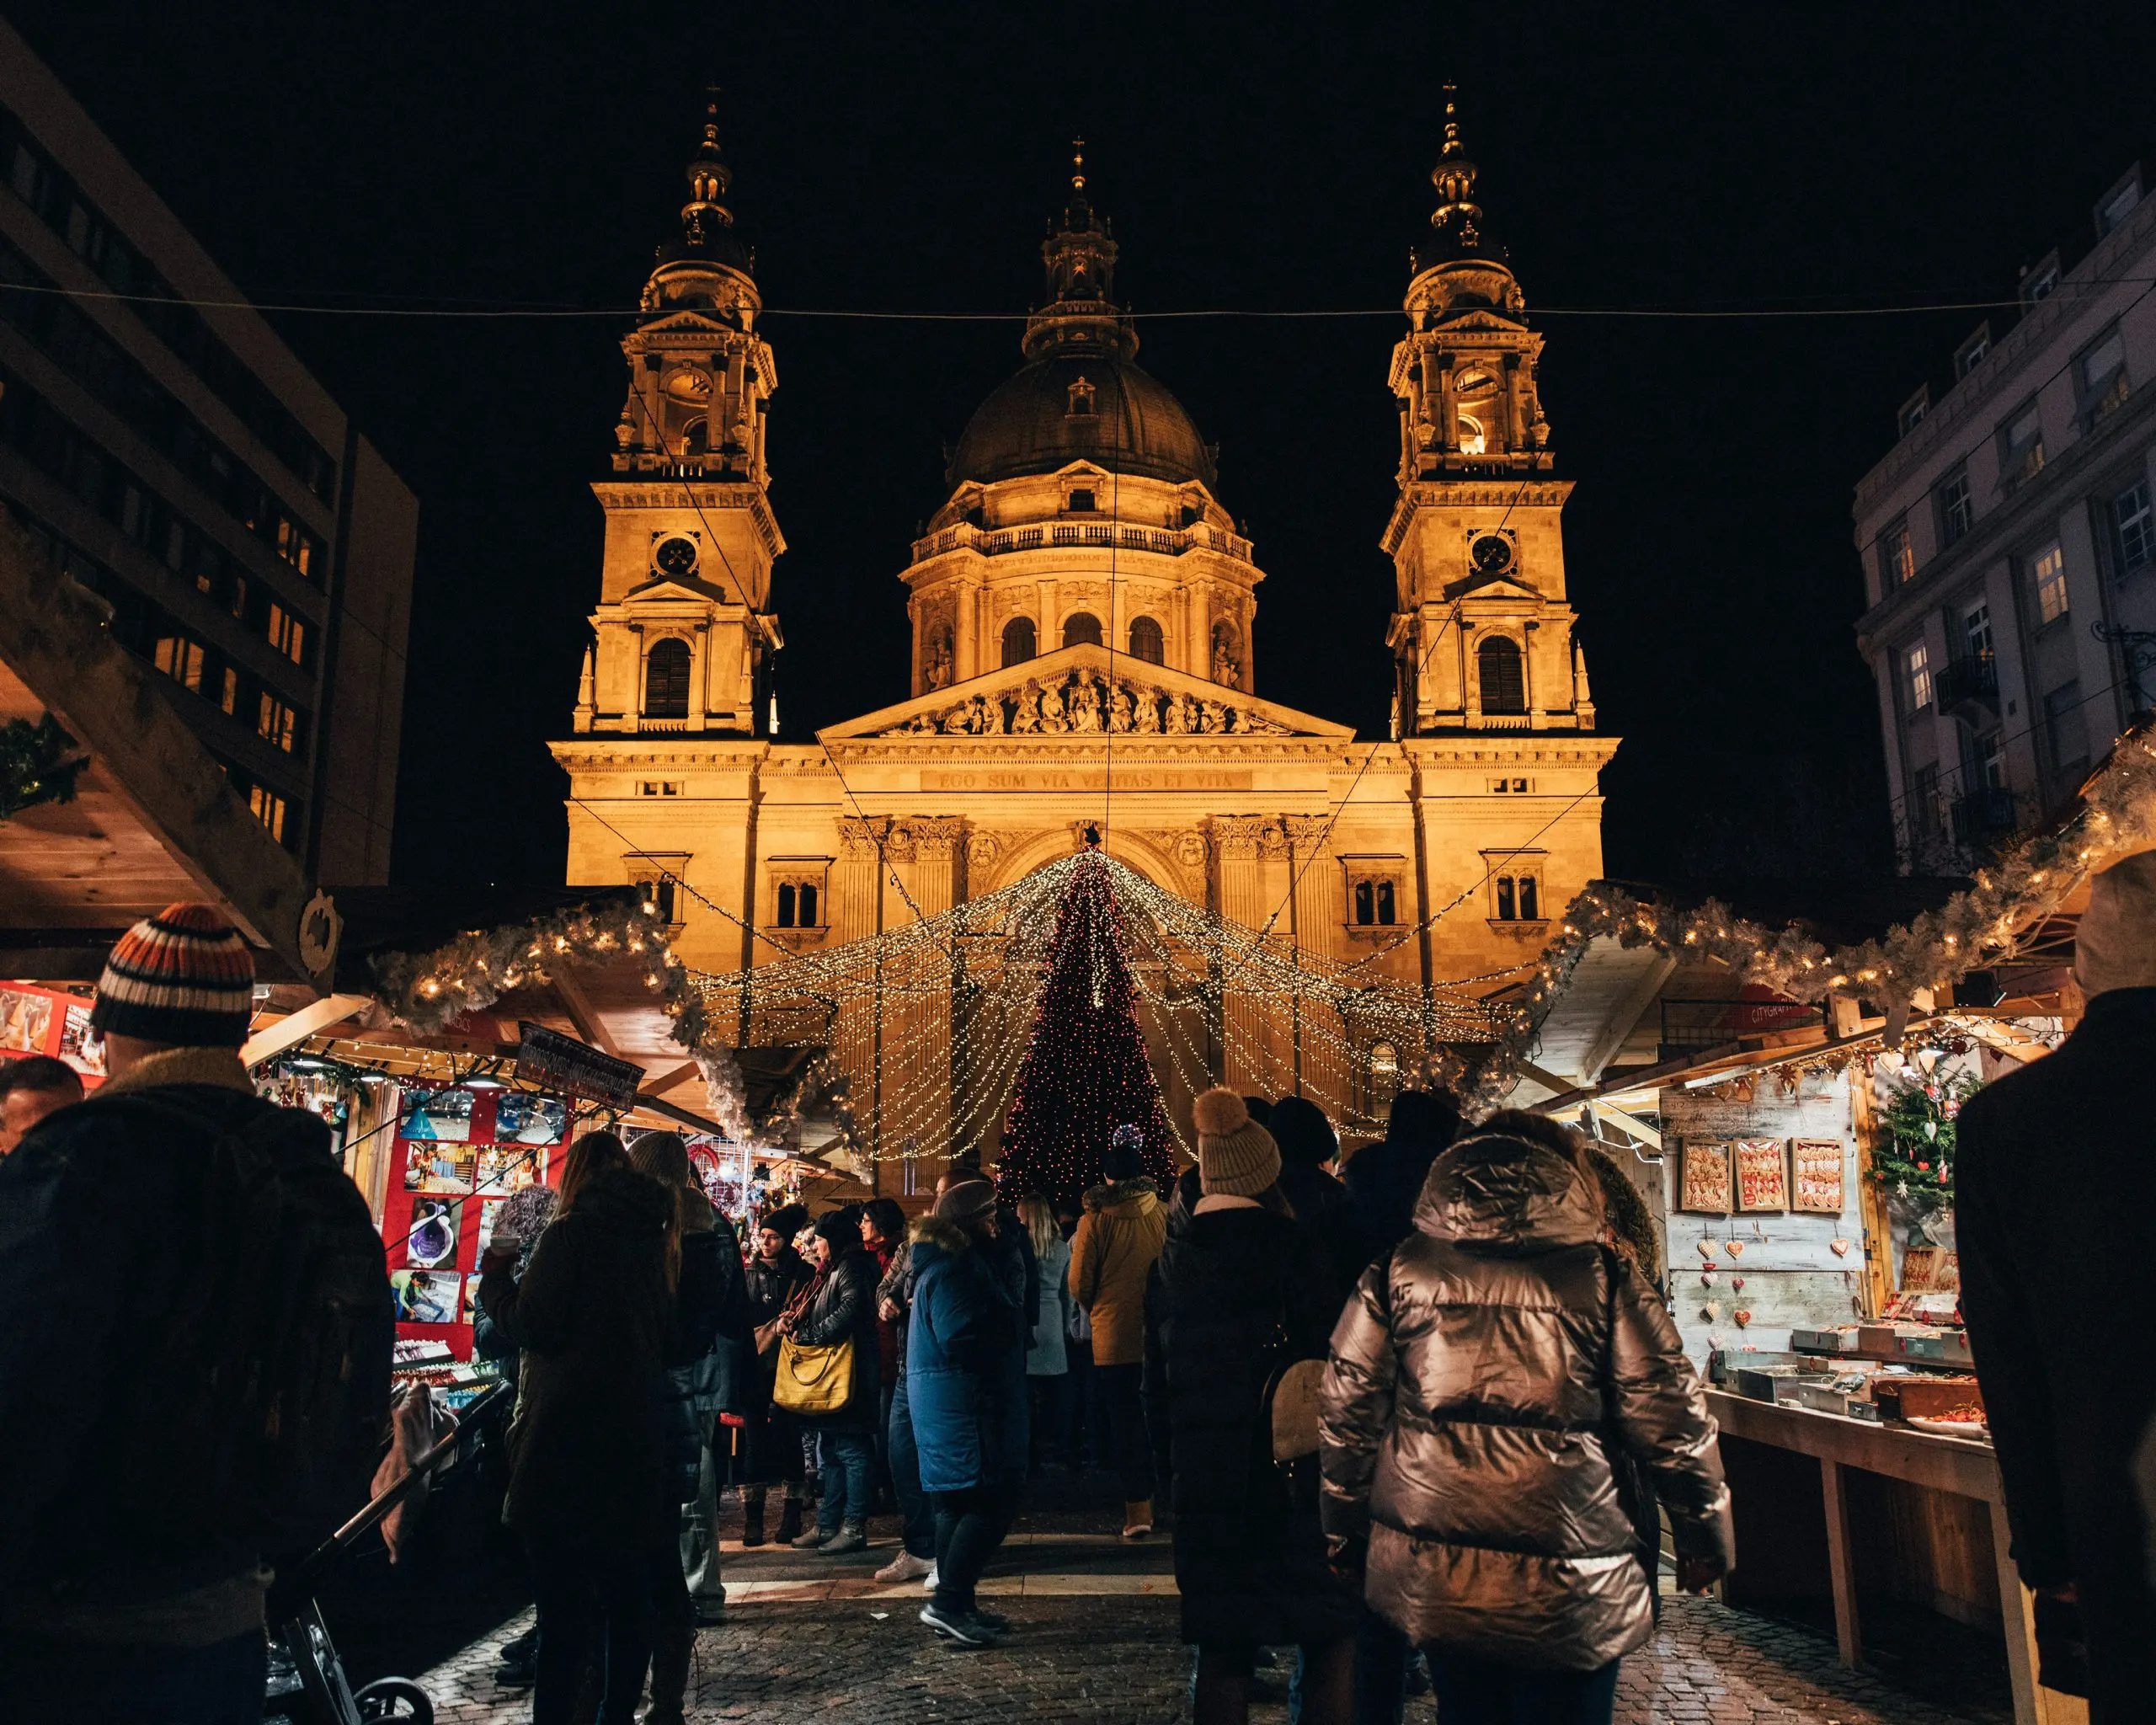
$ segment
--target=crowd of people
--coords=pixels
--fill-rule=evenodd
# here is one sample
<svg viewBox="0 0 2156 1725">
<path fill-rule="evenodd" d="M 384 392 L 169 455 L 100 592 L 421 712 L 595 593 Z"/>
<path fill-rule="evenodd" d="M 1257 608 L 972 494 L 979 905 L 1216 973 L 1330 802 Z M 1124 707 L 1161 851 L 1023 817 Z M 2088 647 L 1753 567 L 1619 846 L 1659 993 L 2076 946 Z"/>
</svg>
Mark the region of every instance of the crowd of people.
<svg viewBox="0 0 2156 1725">
<path fill-rule="evenodd" d="M 1272 1650 L 1294 1648 L 1294 1717 L 1312 1725 L 1395 1725 L 1411 1692 L 1433 1690 L 1442 1725 L 1609 1721 L 1620 1660 L 1652 1632 L 1666 1532 L 1678 1588 L 1705 1590 L 1734 1561 L 1716 1430 L 1664 1302 L 1657 1231 L 1626 1170 L 1548 1117 L 1505 1110 L 1471 1126 L 1443 1092 L 1401 1093 L 1384 1139 L 1344 1159 L 1330 1122 L 1311 1103 L 1210 1090 L 1194 1103 L 1195 1162 L 1161 1190 L 1135 1127 L 1100 1146 L 1100 1180 L 1071 1213 L 959 1166 L 915 1217 L 894 1201 L 769 1211 L 744 1245 L 701 1188 L 677 1134 L 579 1135 L 531 1232 L 495 1236 L 481 1258 L 476 1348 L 517 1385 L 503 1515 L 528 1557 L 536 1632 L 504 1649 L 503 1679 L 531 1684 L 536 1725 L 632 1725 L 682 1722 L 696 1627 L 724 1621 L 720 1503 L 738 1487 L 744 1543 L 843 1557 L 867 1548 L 872 1514 L 895 1513 L 899 1538 L 877 1578 L 926 1584 L 921 1622 L 956 1649 L 992 1647 L 1016 1632 L 979 1588 L 1042 1468 L 1090 1463 L 1115 1477 L 1126 1541 L 1171 1535 L 1195 1725 L 1241 1725 Z M 17 1064 L 0 1102 L 0 1717 L 248 1725 L 259 1716 L 272 1570 L 362 1496 L 387 1429 L 391 1303 L 381 1240 L 314 1116 L 261 1099 L 238 1058 L 252 1005 L 246 946 L 207 906 L 174 905 L 115 947 L 94 1007 L 110 1076 L 88 1099 L 32 1060 Z M 2127 884 L 2100 879 L 2084 937 L 2089 1014 L 2057 1055 L 1994 1086 L 1968 1110 L 1968 1301 L 1979 1371 L 1993 1394 L 2017 1559 L 2053 1632 L 2046 1674 L 2078 1669 L 2101 1725 L 2144 1703 L 2149 1610 L 2130 1471 L 2156 1471 L 2142 1422 L 2061 1395 L 2043 1275 L 2073 1257 L 2071 1199 L 2009 1184 L 2008 1156 L 2041 1167 L 2064 1120 L 2092 1147 L 2125 1112 L 2156 1000 L 2154 862 Z M 2146 1178 L 2125 1142 L 2104 1150 L 2121 1190 Z M 70 1393 L 42 1393 L 64 1358 Z"/>
</svg>

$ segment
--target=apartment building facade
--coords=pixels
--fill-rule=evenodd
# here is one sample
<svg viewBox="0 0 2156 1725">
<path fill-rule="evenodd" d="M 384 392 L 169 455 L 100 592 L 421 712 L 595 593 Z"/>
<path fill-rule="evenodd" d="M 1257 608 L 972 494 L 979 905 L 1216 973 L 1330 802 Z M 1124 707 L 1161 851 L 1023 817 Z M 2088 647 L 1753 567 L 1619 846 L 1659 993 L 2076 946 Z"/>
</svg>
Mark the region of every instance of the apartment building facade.
<svg viewBox="0 0 2156 1725">
<path fill-rule="evenodd" d="M 383 883 L 389 866 L 417 521 L 417 500 L 323 388 L 23 41 L 0 22 L 0 499 L 73 579 L 109 606 L 114 638 L 168 677 L 173 703 L 263 824 L 313 878 L 332 885 Z"/>
<path fill-rule="evenodd" d="M 2144 196 L 2137 163 L 2093 208 L 2094 245 L 2068 268 L 2056 251 L 2023 274 L 2016 307 L 1982 323 L 1955 350 L 1951 382 L 1936 401 L 1927 387 L 1903 403 L 1895 447 L 1858 483 L 1852 512 L 1869 601 L 1856 633 L 1878 692 L 1897 845 L 1905 871 L 1956 873 L 2069 798 L 2123 728 L 2156 701 L 2156 198 Z"/>
</svg>

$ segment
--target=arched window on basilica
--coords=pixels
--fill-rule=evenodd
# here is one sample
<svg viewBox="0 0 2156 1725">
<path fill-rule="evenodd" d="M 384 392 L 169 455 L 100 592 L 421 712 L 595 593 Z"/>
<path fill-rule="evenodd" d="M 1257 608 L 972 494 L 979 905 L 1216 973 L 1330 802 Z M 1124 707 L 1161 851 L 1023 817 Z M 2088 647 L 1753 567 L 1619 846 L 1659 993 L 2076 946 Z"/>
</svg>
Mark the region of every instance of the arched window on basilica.
<svg viewBox="0 0 2156 1725">
<path fill-rule="evenodd" d="M 1165 638 L 1161 624 L 1150 617 L 1140 616 L 1132 621 L 1129 628 L 1129 652 L 1132 657 L 1153 665 L 1163 665 L 1165 659 Z"/>
<path fill-rule="evenodd" d="M 1013 617 L 1004 628 L 1001 640 L 1001 665 L 1006 668 L 1025 663 L 1036 656 L 1038 649 L 1036 628 L 1033 619 L 1027 617 Z"/>
<path fill-rule="evenodd" d="M 1485 638 L 1477 649 L 1481 708 L 1485 713 L 1519 714 L 1527 712 L 1524 660 L 1518 645 L 1507 637 L 1495 635 Z"/>
<path fill-rule="evenodd" d="M 1401 1075 L 1399 1051 L 1394 1044 L 1380 1040 L 1369 1046 L 1364 1076 L 1364 1112 L 1374 1119 L 1385 1119 L 1400 1087 Z"/>
<path fill-rule="evenodd" d="M 643 716 L 654 718 L 685 718 L 688 716 L 692 653 L 688 643 L 670 636 L 654 644 L 647 659 Z"/>
<path fill-rule="evenodd" d="M 1397 921 L 1397 889 L 1393 879 L 1380 876 L 1359 879 L 1353 884 L 1353 920 L 1357 927 L 1392 927 Z"/>
<path fill-rule="evenodd" d="M 1460 454 L 1477 457 L 1486 452 L 1486 437 L 1482 423 L 1473 415 L 1463 413 L 1458 416 L 1458 441 Z"/>
<path fill-rule="evenodd" d="M 1089 612 L 1077 611 L 1067 617 L 1064 624 L 1062 645 L 1066 648 L 1077 645 L 1102 646 L 1103 640 L 1102 628 L 1099 619 Z"/>
<path fill-rule="evenodd" d="M 701 455 L 708 451 L 710 427 L 707 416 L 700 416 L 690 420 L 685 428 L 682 447 L 684 454 L 689 456 Z"/>
</svg>

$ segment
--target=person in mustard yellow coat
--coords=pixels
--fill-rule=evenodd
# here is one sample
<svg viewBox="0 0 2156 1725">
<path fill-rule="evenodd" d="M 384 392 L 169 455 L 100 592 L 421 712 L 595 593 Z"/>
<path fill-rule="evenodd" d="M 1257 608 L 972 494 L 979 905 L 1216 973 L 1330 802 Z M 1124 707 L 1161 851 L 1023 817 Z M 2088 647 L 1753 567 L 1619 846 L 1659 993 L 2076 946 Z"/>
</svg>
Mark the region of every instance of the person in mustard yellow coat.
<svg viewBox="0 0 2156 1725">
<path fill-rule="evenodd" d="M 1166 1242 L 1167 1211 L 1152 1181 L 1143 1174 L 1143 1140 L 1138 1128 L 1118 1126 L 1102 1158 L 1105 1182 L 1084 1194 L 1084 1212 L 1072 1240 L 1069 1284 L 1072 1296 L 1088 1313 L 1092 1328 L 1092 1355 L 1107 1404 L 1114 1455 L 1126 1506 L 1125 1539 L 1142 1540 L 1152 1532 L 1153 1463 L 1143 1420 L 1141 1396 L 1145 1340 L 1144 1305 L 1148 1274 Z"/>
</svg>

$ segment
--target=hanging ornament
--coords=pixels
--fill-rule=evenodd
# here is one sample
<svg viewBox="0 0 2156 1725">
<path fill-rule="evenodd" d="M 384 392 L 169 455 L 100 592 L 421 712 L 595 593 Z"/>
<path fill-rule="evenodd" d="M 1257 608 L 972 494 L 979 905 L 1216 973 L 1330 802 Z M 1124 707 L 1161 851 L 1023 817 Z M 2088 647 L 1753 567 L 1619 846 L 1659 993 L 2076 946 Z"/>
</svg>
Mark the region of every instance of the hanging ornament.
<svg viewBox="0 0 2156 1725">
<path fill-rule="evenodd" d="M 1745 1242 L 1740 1240 L 1732 1239 L 1724 1242 L 1724 1249 L 1731 1258 L 1735 1259 L 1741 1256 L 1745 1248 Z"/>
<path fill-rule="evenodd" d="M 1748 1328 L 1753 1315 L 1749 1309 L 1741 1307 L 1733 1311 L 1732 1317 L 1740 1328 Z"/>
<path fill-rule="evenodd" d="M 1838 1258 L 1845 1257 L 1850 1248 L 1851 1242 L 1845 1238 L 1838 1238 L 1828 1242 L 1829 1249 Z"/>
</svg>

